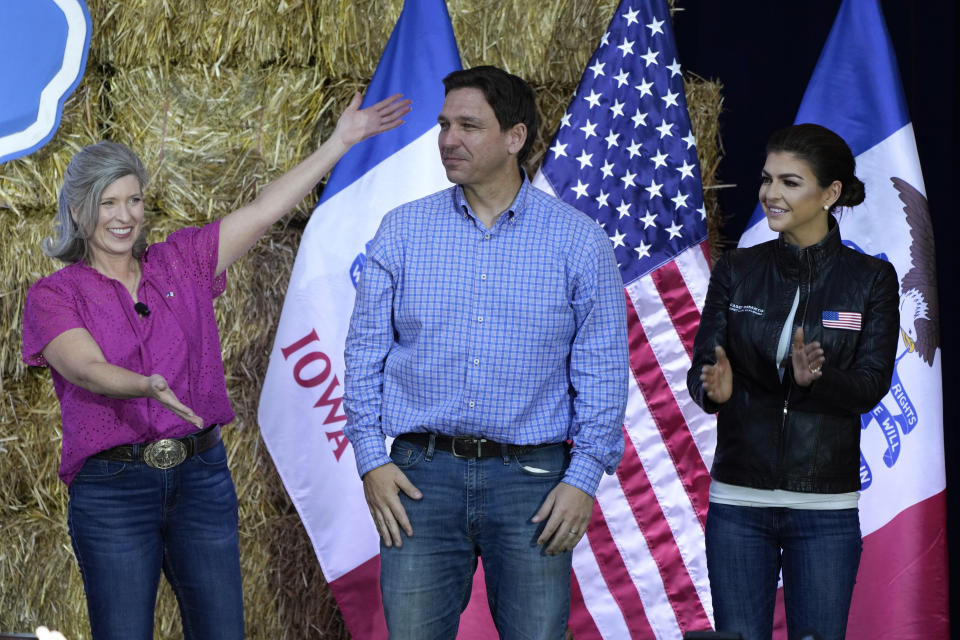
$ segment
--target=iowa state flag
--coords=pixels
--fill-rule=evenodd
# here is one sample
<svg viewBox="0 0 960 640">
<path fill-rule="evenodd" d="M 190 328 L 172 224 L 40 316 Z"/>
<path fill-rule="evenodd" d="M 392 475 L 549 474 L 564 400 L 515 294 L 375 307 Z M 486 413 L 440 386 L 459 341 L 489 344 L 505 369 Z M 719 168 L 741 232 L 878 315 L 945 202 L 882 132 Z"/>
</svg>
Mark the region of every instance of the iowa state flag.
<svg viewBox="0 0 960 640">
<path fill-rule="evenodd" d="M 844 0 L 802 101 L 796 123 L 818 123 L 840 134 L 856 156 L 857 174 L 866 185 L 866 202 L 843 213 L 839 221 L 845 245 L 892 262 L 900 278 L 900 306 L 901 342 L 890 392 L 871 412 L 862 416 L 860 517 L 864 546 L 848 627 L 849 638 L 949 638 L 945 489 L 940 336 L 933 233 L 912 126 L 907 112 L 894 53 L 877 0 Z M 761 214 L 755 214 L 739 245 L 749 246 L 773 237 Z"/>
</svg>

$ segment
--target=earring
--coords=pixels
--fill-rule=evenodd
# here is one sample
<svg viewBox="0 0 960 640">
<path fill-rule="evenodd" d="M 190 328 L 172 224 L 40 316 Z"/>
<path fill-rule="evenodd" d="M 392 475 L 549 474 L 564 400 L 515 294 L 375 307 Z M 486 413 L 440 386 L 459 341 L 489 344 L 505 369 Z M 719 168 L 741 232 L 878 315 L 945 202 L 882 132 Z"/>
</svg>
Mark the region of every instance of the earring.
<svg viewBox="0 0 960 640">
<path fill-rule="evenodd" d="M 824 211 L 828 211 L 829 210 L 829 206 L 827 205 L 823 205 L 823 209 Z"/>
</svg>

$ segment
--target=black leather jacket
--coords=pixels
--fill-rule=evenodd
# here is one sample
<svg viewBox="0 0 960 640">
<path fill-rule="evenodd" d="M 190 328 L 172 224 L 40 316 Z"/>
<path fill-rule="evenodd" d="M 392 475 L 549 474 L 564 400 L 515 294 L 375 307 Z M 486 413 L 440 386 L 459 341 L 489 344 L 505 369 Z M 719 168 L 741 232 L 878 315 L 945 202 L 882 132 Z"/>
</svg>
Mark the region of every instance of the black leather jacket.
<svg viewBox="0 0 960 640">
<path fill-rule="evenodd" d="M 892 264 L 842 246 L 838 225 L 829 217 L 830 231 L 820 243 L 800 250 L 780 238 L 751 248 L 732 251 L 720 259 L 713 270 L 686 383 L 693 398 L 706 412 L 718 412 L 717 443 L 711 474 L 718 481 L 746 487 L 820 493 L 842 493 L 860 489 L 859 466 L 860 414 L 872 410 L 889 389 L 897 348 L 899 321 L 899 282 Z M 788 354 L 782 382 L 779 376 L 776 354 L 781 333 L 799 287 L 800 299 L 790 336 L 802 324 L 806 342 L 820 341 L 826 357 L 822 377 L 805 389 L 794 382 Z M 733 396 L 720 406 L 705 394 L 700 377 L 702 365 L 715 362 L 714 345 L 723 345 L 733 369 Z M 859 312 L 861 330 L 823 327 L 823 311 Z"/>
</svg>

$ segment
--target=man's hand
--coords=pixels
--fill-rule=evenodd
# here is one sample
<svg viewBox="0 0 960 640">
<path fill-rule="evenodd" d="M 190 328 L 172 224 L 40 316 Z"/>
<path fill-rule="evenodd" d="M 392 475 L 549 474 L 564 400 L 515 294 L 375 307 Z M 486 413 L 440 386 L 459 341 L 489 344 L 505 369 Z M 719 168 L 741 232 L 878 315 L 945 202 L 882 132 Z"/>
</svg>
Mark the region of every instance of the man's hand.
<svg viewBox="0 0 960 640">
<path fill-rule="evenodd" d="M 408 537 L 413 537 L 413 530 L 399 497 L 399 492 L 402 491 L 412 499 L 418 500 L 422 498 L 421 492 L 410 482 L 402 471 L 393 462 L 369 470 L 363 477 L 364 494 L 372 517 L 381 538 L 386 546 L 402 547 L 401 528 Z"/>
<path fill-rule="evenodd" d="M 545 552 L 549 555 L 557 555 L 573 549 L 586 531 L 592 512 L 594 497 L 579 489 L 561 481 L 548 495 L 532 520 L 535 524 L 547 520 L 544 528 L 536 543 L 540 545 L 547 545 Z"/>
</svg>

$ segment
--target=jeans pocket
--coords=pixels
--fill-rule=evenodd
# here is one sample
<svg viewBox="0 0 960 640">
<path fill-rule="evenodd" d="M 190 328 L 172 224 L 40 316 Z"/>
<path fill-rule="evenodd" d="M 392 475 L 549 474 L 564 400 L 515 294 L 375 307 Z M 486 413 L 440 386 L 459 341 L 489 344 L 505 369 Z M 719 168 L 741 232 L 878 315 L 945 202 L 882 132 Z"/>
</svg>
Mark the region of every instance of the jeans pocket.
<svg viewBox="0 0 960 640">
<path fill-rule="evenodd" d="M 403 440 L 395 439 L 392 445 L 390 455 L 392 461 L 402 470 L 409 469 L 415 466 L 424 459 L 426 451 L 424 447 Z"/>
<path fill-rule="evenodd" d="M 539 447 L 514 457 L 522 473 L 532 477 L 558 479 L 562 477 L 566 470 L 569 463 L 569 456 L 566 449 L 562 444 Z"/>
<path fill-rule="evenodd" d="M 91 457 L 89 457 L 74 478 L 72 482 L 83 481 L 89 481 L 93 482 L 107 480 L 115 478 L 123 474 L 127 468 L 128 462 Z"/>
<path fill-rule="evenodd" d="M 214 467 L 226 466 L 227 462 L 227 457 L 224 444 L 221 440 L 220 442 L 206 450 L 199 453 L 195 456 L 198 461 L 205 466 Z"/>
</svg>

